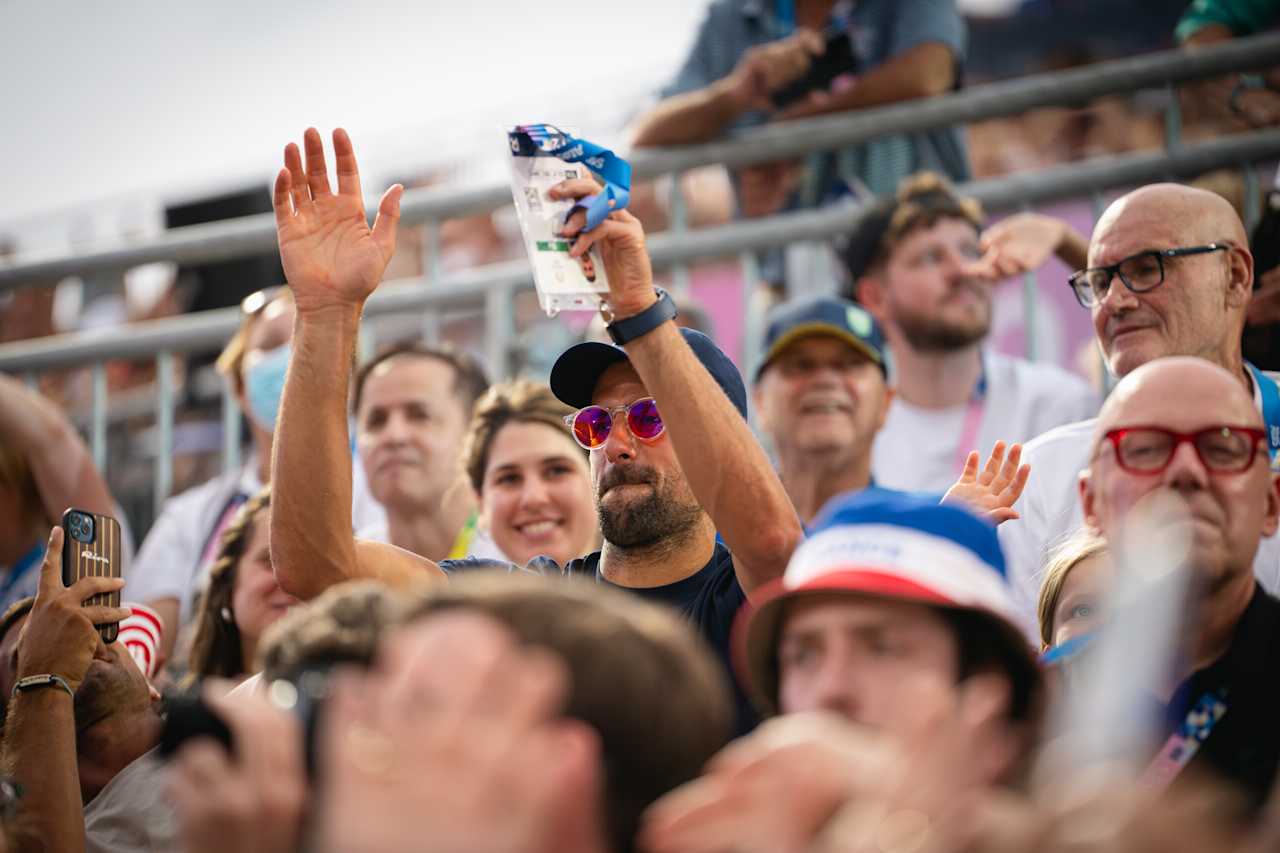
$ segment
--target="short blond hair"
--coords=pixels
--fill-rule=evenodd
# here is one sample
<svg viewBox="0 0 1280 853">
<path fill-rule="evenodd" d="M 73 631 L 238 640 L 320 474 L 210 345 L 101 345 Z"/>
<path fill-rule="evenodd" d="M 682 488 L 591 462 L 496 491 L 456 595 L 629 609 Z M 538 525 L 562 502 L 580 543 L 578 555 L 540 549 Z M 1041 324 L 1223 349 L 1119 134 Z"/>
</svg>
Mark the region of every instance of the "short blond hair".
<svg viewBox="0 0 1280 853">
<path fill-rule="evenodd" d="M 1083 561 L 1105 553 L 1108 547 L 1106 541 L 1091 530 L 1082 528 L 1053 549 L 1046 562 L 1037 607 L 1040 636 L 1045 647 L 1051 646 L 1055 627 L 1054 616 L 1067 578 L 1072 570 Z"/>
<path fill-rule="evenodd" d="M 243 361 L 248 349 L 248 341 L 250 333 L 260 320 L 267 306 L 283 299 L 292 300 L 291 290 L 287 287 L 281 287 L 278 292 L 251 312 L 242 312 L 242 316 L 240 326 L 227 343 L 215 362 L 218 372 L 231 382 L 234 391 L 238 393 L 243 390 Z"/>
</svg>

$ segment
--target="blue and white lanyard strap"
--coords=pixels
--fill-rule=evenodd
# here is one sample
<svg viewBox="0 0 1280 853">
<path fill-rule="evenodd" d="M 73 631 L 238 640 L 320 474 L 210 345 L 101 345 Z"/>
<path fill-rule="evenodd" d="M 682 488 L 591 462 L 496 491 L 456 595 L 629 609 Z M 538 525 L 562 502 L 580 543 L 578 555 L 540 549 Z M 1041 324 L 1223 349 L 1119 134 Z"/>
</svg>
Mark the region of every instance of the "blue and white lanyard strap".
<svg viewBox="0 0 1280 853">
<path fill-rule="evenodd" d="M 1246 363 L 1246 367 L 1251 373 L 1255 385 L 1259 390 L 1262 403 L 1262 411 L 1267 437 L 1268 446 L 1273 470 L 1280 464 L 1280 389 L 1274 381 L 1251 364 Z"/>
<path fill-rule="evenodd" d="M 1142 783 L 1156 791 L 1165 789 L 1196 755 L 1199 749 L 1228 710 L 1225 692 L 1208 691 L 1193 705 L 1180 725 L 1169 737 L 1143 774 Z"/>
<path fill-rule="evenodd" d="M 32 568 L 40 564 L 44 556 L 45 546 L 44 542 L 38 542 L 10 568 L 8 575 L 0 586 L 0 604 L 7 603 L 8 598 L 17 586 Z"/>
<path fill-rule="evenodd" d="M 583 163 L 606 185 L 601 193 L 580 199 L 565 215 L 566 220 L 578 209 L 586 212 L 585 230 L 591 230 L 599 226 L 611 212 L 622 210 L 628 205 L 631 180 L 631 167 L 629 163 L 606 148 L 568 134 L 551 125 L 543 124 L 519 125 L 508 134 L 512 154 L 518 156 L 552 156 L 571 163 Z"/>
</svg>

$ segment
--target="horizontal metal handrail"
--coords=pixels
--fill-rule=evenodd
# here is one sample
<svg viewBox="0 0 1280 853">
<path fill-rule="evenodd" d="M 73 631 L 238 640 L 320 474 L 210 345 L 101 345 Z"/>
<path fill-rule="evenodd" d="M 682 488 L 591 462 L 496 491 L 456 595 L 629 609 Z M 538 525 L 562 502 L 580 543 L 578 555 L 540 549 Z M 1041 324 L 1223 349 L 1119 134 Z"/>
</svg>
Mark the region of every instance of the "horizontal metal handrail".
<svg viewBox="0 0 1280 853">
<path fill-rule="evenodd" d="M 982 202 L 988 210 L 999 211 L 1169 178 L 1189 178 L 1218 168 L 1280 157 L 1280 129 L 1224 137 L 1171 152 L 1149 152 L 1101 157 L 1033 172 L 967 183 L 960 190 Z M 0 371 L 16 373 L 68 367 L 110 359 L 143 359 L 163 350 L 176 353 L 207 351 L 221 347 L 240 323 L 238 309 L 230 308 L 129 325 L 125 334 L 121 328 L 65 334 L 0 346 Z M 656 234 L 649 241 L 654 264 L 660 268 L 701 259 L 737 255 L 745 251 L 772 248 L 799 241 L 828 239 L 847 232 L 861 214 L 861 207 L 853 204 L 823 209 L 793 212 L 688 232 Z M 433 283 L 424 276 L 388 282 L 375 293 L 366 306 L 366 316 L 419 310 L 442 309 L 461 303 L 471 303 L 493 290 L 531 285 L 530 268 L 525 259 L 473 268 Z"/>
<path fill-rule="evenodd" d="M 1016 114 L 1042 106 L 1079 104 L 1093 98 L 1271 66 L 1280 64 L 1280 34 L 1263 34 L 1193 50 L 1173 50 L 983 85 L 945 96 L 745 130 L 706 144 L 636 151 L 631 159 L 638 177 L 648 177 L 715 163 L 737 166 L 837 148 L 882 135 L 912 132 Z M 7 264 L 0 262 L 0 292 L 26 286 L 49 286 L 66 276 L 97 270 L 116 270 L 160 260 L 188 263 L 224 260 L 269 251 L 276 246 L 273 215 L 264 214 L 169 230 L 149 239 Z M 407 225 L 488 212 L 510 202 L 509 189 L 500 183 L 478 187 L 410 190 L 402 201 L 402 221 Z"/>
</svg>

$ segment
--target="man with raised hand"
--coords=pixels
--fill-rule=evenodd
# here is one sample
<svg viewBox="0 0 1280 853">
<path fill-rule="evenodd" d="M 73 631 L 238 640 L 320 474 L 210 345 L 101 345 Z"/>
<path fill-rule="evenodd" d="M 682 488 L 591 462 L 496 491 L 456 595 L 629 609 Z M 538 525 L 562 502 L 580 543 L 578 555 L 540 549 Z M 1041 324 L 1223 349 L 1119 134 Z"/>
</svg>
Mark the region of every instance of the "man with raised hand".
<svg viewBox="0 0 1280 853">
<path fill-rule="evenodd" d="M 1079 302 L 1091 311 L 1096 336 L 1111 372 L 1121 377 L 1157 358 L 1178 355 L 1203 358 L 1229 371 L 1262 414 L 1272 457 L 1280 445 L 1280 394 L 1274 376 L 1257 370 L 1242 360 L 1241 339 L 1253 281 L 1253 261 L 1242 222 L 1228 202 L 1211 192 L 1175 184 L 1154 184 L 1137 189 L 1113 202 L 1096 224 L 1088 252 L 1088 268 L 1070 277 Z M 1029 624 L 1034 624 L 1036 604 L 1046 553 L 1081 526 L 1083 519 L 1076 491 L 1077 476 L 1089 463 L 1096 418 L 1054 428 L 1028 444 L 1023 457 L 1033 468 L 1027 487 L 1015 507 L 1021 518 L 1000 528 L 1018 606 Z M 1257 550 L 1253 570 L 1266 591 L 1280 590 L 1280 541 L 1268 535 Z"/>
<path fill-rule="evenodd" d="M 582 344 L 564 353 L 553 370 L 552 386 L 561 400 L 583 409 L 573 424 L 576 437 L 593 451 L 591 462 L 605 542 L 602 550 L 566 567 L 674 606 L 691 619 L 727 662 L 731 620 L 748 593 L 780 575 L 802 532 L 785 491 L 746 423 L 746 387 L 728 359 L 706 336 L 678 329 L 669 296 L 655 289 L 642 228 L 635 216 L 616 210 L 595 229 L 583 231 L 584 215 L 578 212 L 563 229 L 576 257 L 598 242 L 610 281 L 611 335 L 622 345 Z M 441 566 L 389 546 L 357 541 L 349 534 L 349 481 L 345 398 L 361 305 L 376 287 L 392 251 L 401 187 L 393 186 L 383 197 L 372 229 L 365 221 L 354 154 L 345 131 L 334 131 L 339 192 L 330 190 L 319 133 L 312 128 L 305 135 L 306 169 L 296 145 L 288 145 L 274 195 L 282 262 L 297 304 L 294 356 L 287 381 L 275 458 L 276 493 L 271 532 L 272 558 L 283 588 L 305 599 L 342 580 L 365 575 L 400 584 L 440 573 Z M 574 180 L 553 189 L 554 197 L 580 199 L 599 191 L 593 180 Z M 749 723 L 749 707 L 740 695 L 741 723 Z"/>
</svg>

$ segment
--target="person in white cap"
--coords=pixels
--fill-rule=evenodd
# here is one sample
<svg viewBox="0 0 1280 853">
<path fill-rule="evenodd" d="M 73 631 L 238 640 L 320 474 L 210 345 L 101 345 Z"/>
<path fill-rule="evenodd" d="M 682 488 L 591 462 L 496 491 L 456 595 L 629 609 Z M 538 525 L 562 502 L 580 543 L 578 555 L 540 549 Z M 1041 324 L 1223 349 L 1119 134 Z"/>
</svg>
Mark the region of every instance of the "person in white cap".
<svg viewBox="0 0 1280 853">
<path fill-rule="evenodd" d="M 944 763 L 919 776 L 956 783 L 968 794 L 1016 781 L 1036 739 L 1044 686 L 1034 654 L 1015 621 L 995 528 L 966 510 L 919 496 L 873 488 L 834 499 L 820 514 L 780 580 L 764 589 L 734 627 L 737 661 L 761 710 L 777 715 L 748 738 L 734 743 L 709 763 L 707 775 L 664 798 L 648 813 L 641 840 L 653 851 L 808 849 L 844 804 L 879 797 L 923 761 Z"/>
</svg>

